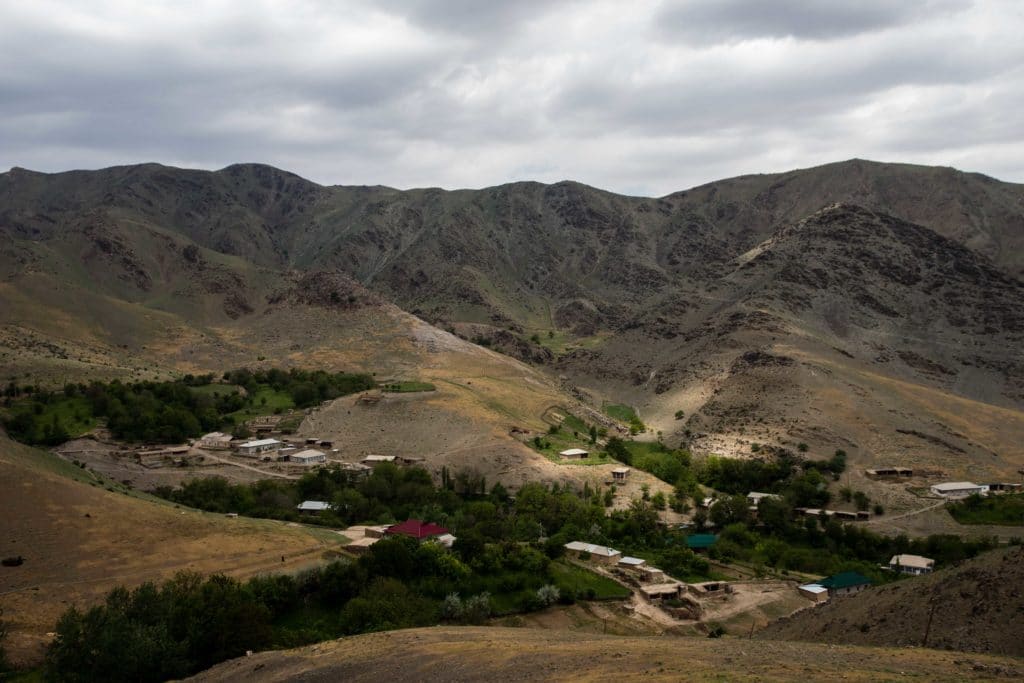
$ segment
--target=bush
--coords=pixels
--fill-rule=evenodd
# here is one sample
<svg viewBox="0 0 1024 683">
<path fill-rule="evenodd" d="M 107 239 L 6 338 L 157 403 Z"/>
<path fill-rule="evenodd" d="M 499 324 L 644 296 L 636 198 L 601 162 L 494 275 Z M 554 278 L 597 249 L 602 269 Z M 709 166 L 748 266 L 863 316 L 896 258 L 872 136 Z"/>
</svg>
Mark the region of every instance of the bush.
<svg viewBox="0 0 1024 683">
<path fill-rule="evenodd" d="M 539 602 L 544 606 L 549 606 L 559 601 L 560 597 L 560 590 L 555 586 L 550 584 L 546 584 L 539 588 L 536 593 Z"/>
</svg>

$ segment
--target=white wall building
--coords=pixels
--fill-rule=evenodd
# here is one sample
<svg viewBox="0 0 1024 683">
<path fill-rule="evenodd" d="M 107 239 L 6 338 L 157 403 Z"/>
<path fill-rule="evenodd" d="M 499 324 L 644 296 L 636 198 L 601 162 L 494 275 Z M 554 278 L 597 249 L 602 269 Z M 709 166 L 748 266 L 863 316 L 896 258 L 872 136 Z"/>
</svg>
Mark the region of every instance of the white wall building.
<svg viewBox="0 0 1024 683">
<path fill-rule="evenodd" d="M 240 444 L 238 448 L 238 454 L 250 457 L 257 457 L 262 454 L 275 451 L 284 445 L 282 441 L 270 438 L 250 441 Z"/>
<path fill-rule="evenodd" d="M 955 499 L 964 498 L 974 494 L 987 495 L 989 488 L 987 485 L 981 485 L 970 482 L 946 482 L 948 483 L 937 484 L 930 487 L 932 493 L 943 497 Z"/>
<path fill-rule="evenodd" d="M 307 449 L 288 456 L 289 462 L 291 462 L 307 466 L 326 463 L 326 455 L 320 451 L 312 449 Z"/>
<path fill-rule="evenodd" d="M 892 557 L 889 564 L 890 570 L 900 572 L 905 574 L 918 575 L 930 573 L 934 570 L 934 565 L 935 561 L 933 559 L 911 554 L 900 554 Z"/>
</svg>

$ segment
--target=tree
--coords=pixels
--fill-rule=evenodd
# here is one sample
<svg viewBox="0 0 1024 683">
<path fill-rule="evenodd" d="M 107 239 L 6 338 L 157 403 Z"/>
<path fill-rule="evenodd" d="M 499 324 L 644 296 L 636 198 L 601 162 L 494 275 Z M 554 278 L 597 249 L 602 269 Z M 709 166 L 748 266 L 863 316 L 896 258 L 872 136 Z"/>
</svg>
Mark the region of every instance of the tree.
<svg viewBox="0 0 1024 683">
<path fill-rule="evenodd" d="M 737 523 L 746 523 L 749 519 L 749 512 L 748 503 L 745 496 L 737 494 L 738 495 L 729 496 L 718 499 L 710 508 L 710 516 L 711 520 L 716 526 L 721 527 Z"/>
</svg>

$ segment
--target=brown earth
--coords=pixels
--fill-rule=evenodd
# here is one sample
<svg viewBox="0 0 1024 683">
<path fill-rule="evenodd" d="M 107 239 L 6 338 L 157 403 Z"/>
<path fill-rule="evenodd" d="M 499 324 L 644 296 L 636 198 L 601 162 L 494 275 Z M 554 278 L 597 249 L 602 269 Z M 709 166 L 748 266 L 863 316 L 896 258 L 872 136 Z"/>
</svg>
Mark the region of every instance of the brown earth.
<svg viewBox="0 0 1024 683">
<path fill-rule="evenodd" d="M 927 680 L 931 681 L 1010 680 L 1024 676 L 1024 667 L 1019 659 L 921 649 L 895 649 L 772 642 L 730 638 L 624 637 L 579 632 L 487 627 L 438 627 L 362 635 L 289 651 L 261 653 L 223 663 L 188 680 L 199 681 L 381 681 L 598 681 L 649 680 L 830 681 Z"/>
<path fill-rule="evenodd" d="M 23 556 L 22 566 L 0 568 L 0 606 L 11 632 L 5 645 L 15 665 L 35 665 L 60 614 L 70 606 L 91 606 L 117 585 L 131 586 L 168 578 L 177 571 L 220 572 L 242 577 L 269 571 L 291 570 L 321 562 L 325 552 L 337 550 L 341 545 L 324 531 L 269 521 L 234 518 L 177 508 L 169 504 L 133 497 L 109 480 L 95 476 L 42 451 L 25 448 L 0 435 L 0 499 L 4 504 L 0 523 L 0 557 Z"/>
<path fill-rule="evenodd" d="M 790 641 L 813 641 L 825 643 L 887 646 L 891 647 L 922 646 L 939 649 L 989 653 L 1024 657 L 1024 548 L 1018 546 L 991 552 L 948 569 L 874 588 L 812 608 L 775 622 L 759 634 L 759 638 Z"/>
</svg>

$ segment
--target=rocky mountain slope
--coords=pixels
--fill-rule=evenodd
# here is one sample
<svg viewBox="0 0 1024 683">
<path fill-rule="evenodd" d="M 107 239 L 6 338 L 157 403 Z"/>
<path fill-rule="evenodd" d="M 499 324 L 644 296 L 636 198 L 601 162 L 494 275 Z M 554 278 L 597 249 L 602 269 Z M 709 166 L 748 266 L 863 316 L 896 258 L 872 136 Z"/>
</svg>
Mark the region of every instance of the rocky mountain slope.
<svg viewBox="0 0 1024 683">
<path fill-rule="evenodd" d="M 0 175 L 0 282 L 5 366 L 19 370 L 15 347 L 58 348 L 46 367 L 68 365 L 67 340 L 74 340 L 81 371 L 140 373 L 139 356 L 174 360 L 167 365 L 204 368 L 228 357 L 326 357 L 306 347 L 326 345 L 317 319 L 290 310 L 343 310 L 373 328 L 376 311 L 392 303 L 436 325 L 558 374 L 576 395 L 634 404 L 651 428 L 700 450 L 747 454 L 753 441 L 793 447 L 799 441 L 826 455 L 841 446 L 859 463 L 902 459 L 942 468 L 951 476 L 1004 477 L 1023 464 L 1024 361 L 1020 349 L 1024 316 L 1024 187 L 952 170 L 856 160 L 781 174 L 737 177 L 660 198 L 623 197 L 573 183 L 518 183 L 475 191 L 399 190 L 380 187 L 322 187 L 268 166 L 240 165 L 210 173 L 148 165 L 49 175 L 19 169 Z M 387 348 L 357 333 L 354 345 L 383 358 Z"/>
<path fill-rule="evenodd" d="M 885 646 L 889 647 L 922 646 L 939 649 L 989 653 L 1024 657 L 1024 641 L 1019 637 L 1024 630 L 1024 550 L 1020 546 L 992 552 L 949 569 L 869 590 L 804 611 L 774 623 L 757 635 L 760 639 L 803 640 L 827 643 Z"/>
</svg>

